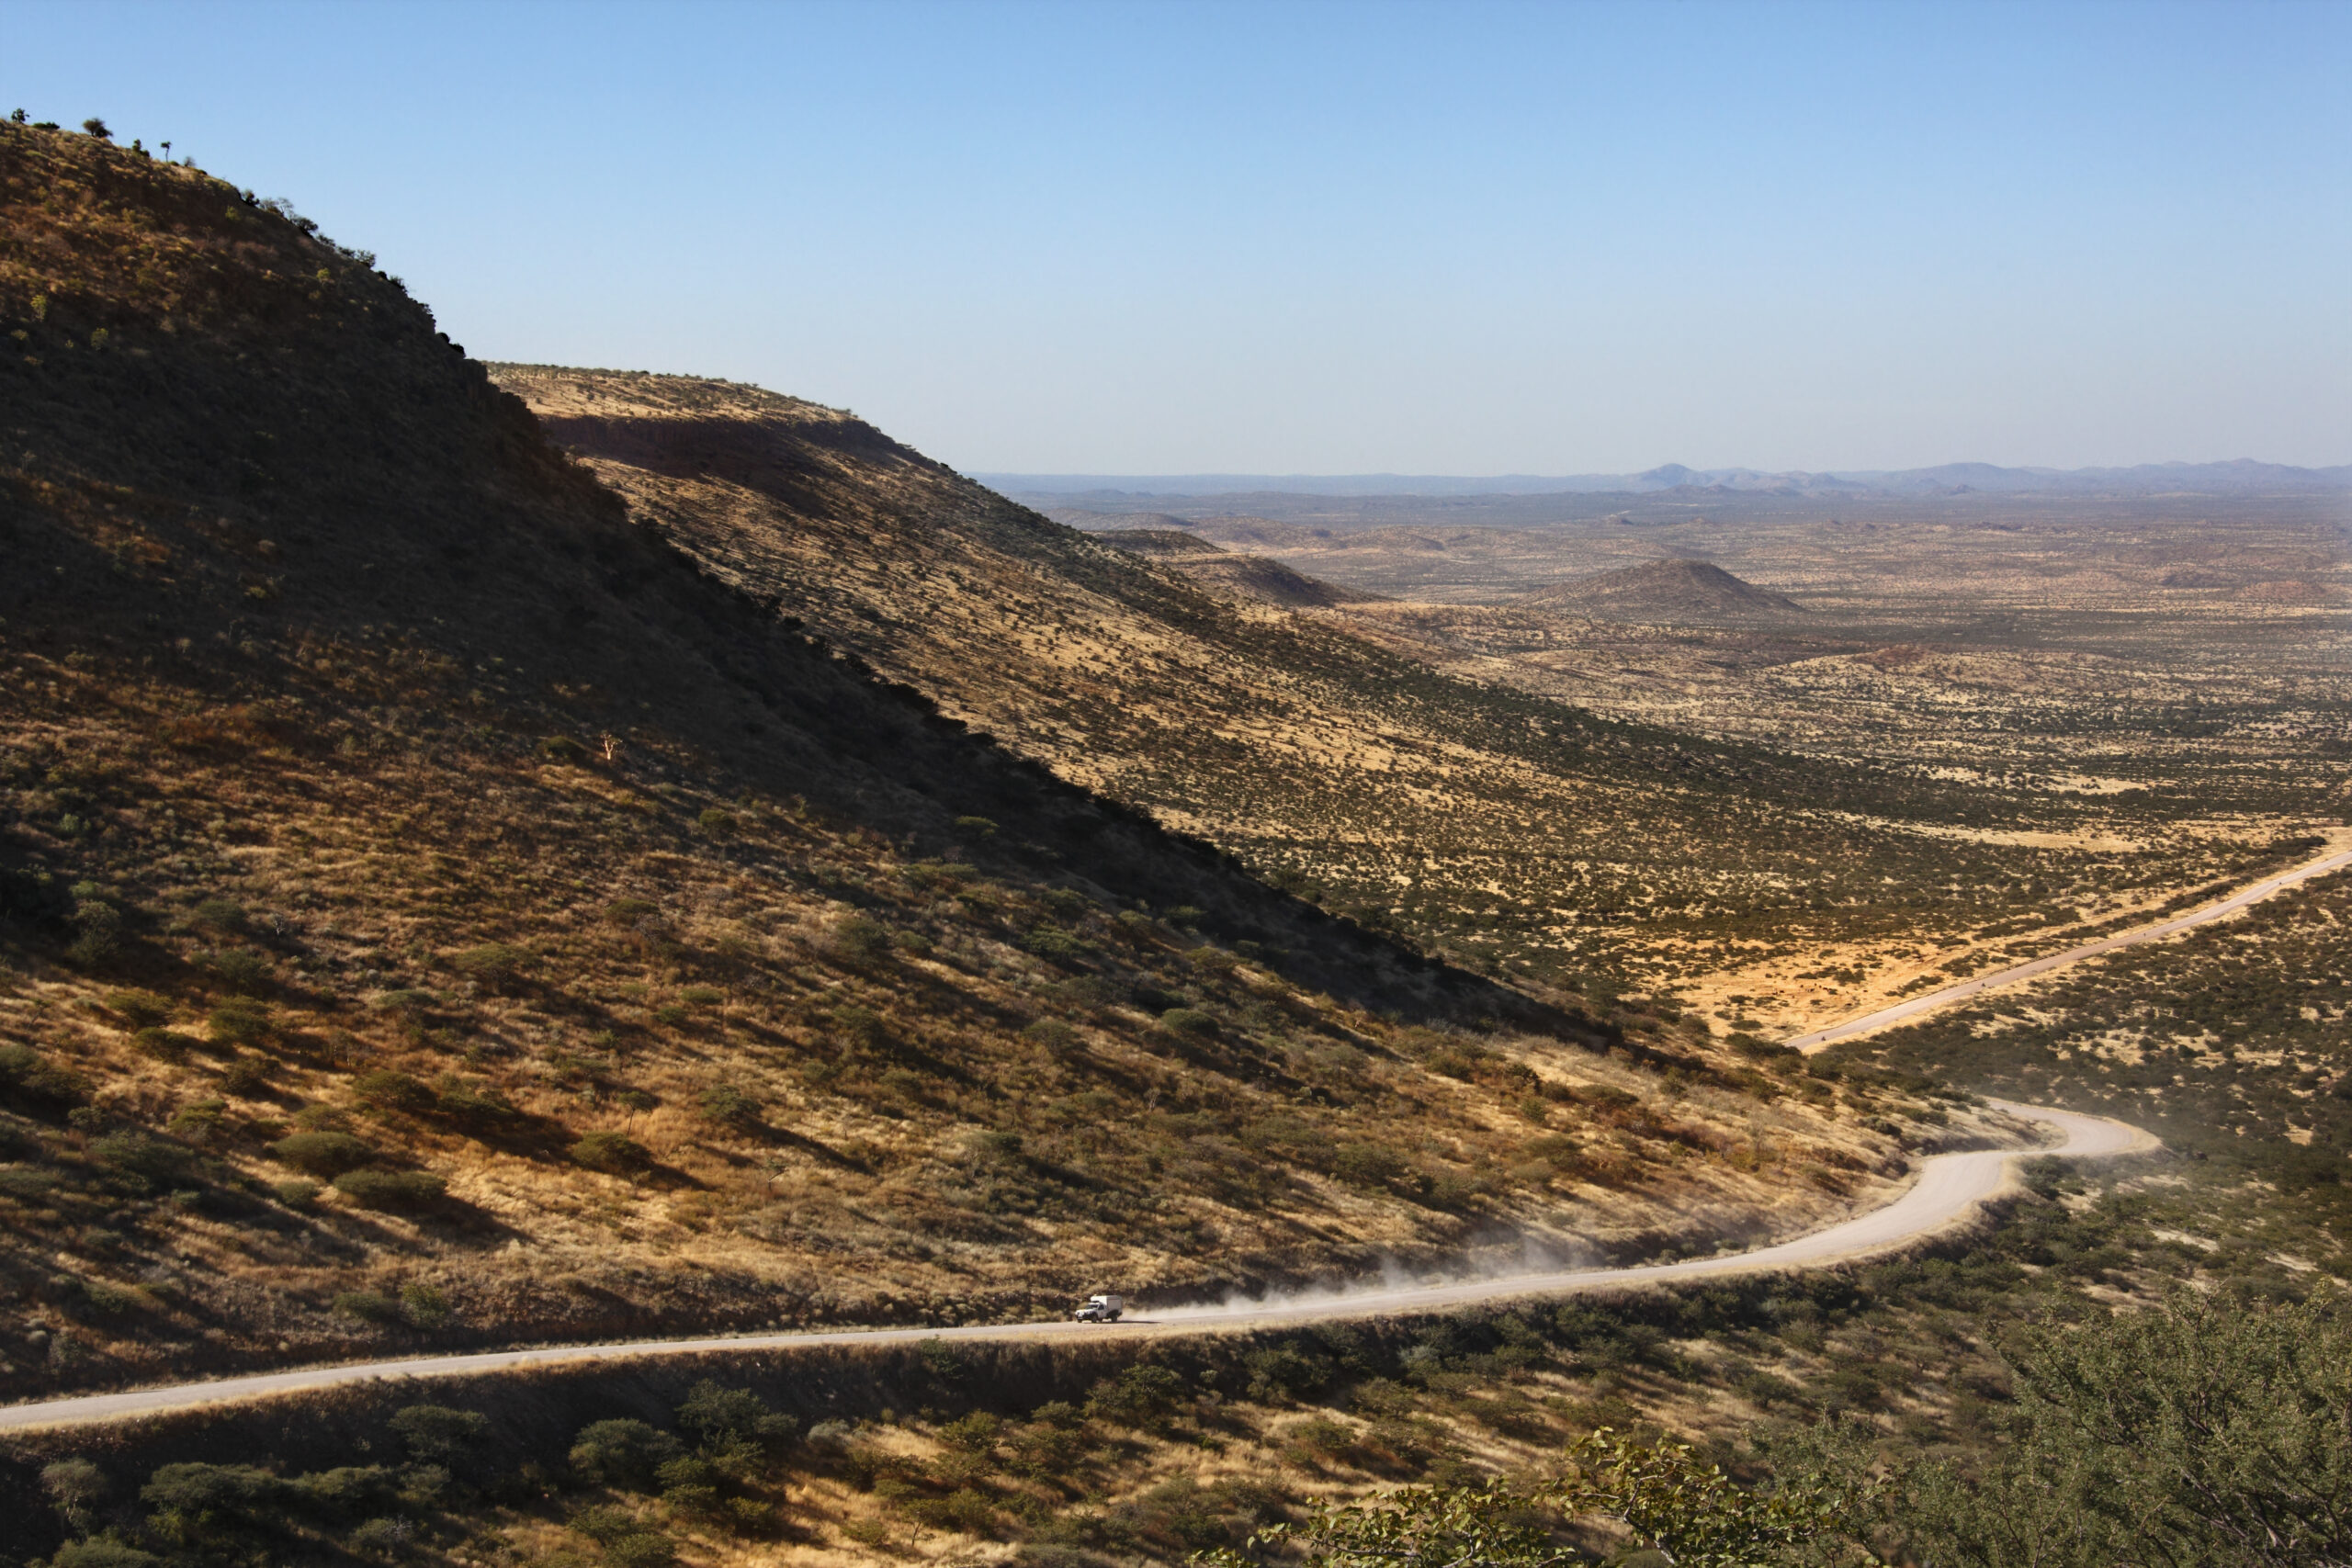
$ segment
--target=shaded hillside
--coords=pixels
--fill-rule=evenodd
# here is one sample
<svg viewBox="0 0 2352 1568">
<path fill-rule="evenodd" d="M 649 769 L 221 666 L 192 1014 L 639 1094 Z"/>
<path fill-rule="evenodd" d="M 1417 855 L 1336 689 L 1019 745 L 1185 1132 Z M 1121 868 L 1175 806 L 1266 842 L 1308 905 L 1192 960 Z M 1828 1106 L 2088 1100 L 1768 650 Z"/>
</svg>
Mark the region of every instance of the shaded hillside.
<svg viewBox="0 0 2352 1568">
<path fill-rule="evenodd" d="M 1539 591 L 1523 599 L 1527 605 L 1569 610 L 1606 618 L 1666 620 L 1803 613 L 1803 606 L 1788 596 L 1755 586 L 1707 561 L 1674 558 L 1617 570 Z"/>
<path fill-rule="evenodd" d="M 1607 721 L 1538 696 L 1449 677 L 1317 616 L 1209 594 L 1170 563 L 1148 561 L 1044 518 L 820 410 L 750 388 L 676 378 L 503 366 L 493 372 L 644 519 L 722 578 L 811 625 L 1057 773 L 1223 846 L 1254 871 L 1325 906 L 1530 983 L 1657 987 L 1874 935 L 1944 944 L 2039 906 L 2056 886 L 2087 898 L 2133 883 L 2171 884 L 2244 848 L 2194 836 L 2114 848 L 2109 805 L 1924 778 Z"/>
<path fill-rule="evenodd" d="M 575 465 L 369 261 L 213 178 L 79 137 L 0 125 L 0 310 L 19 350 L 0 362 L 12 432 L 0 478 L 0 1396 L 388 1348 L 846 1319 L 947 1322 L 1043 1311 L 1080 1288 L 1175 1292 L 1459 1253 L 1487 1236 L 1634 1252 L 1673 1244 L 1677 1228 L 1801 1225 L 1877 1190 L 1898 1145 L 1861 1119 L 1918 1105 L 1831 1099 L 1665 1032 L 1604 1057 L 1615 1031 L 1426 961 L 1242 876 L 1228 862 L 1005 750 L 684 556 Z M 796 445 L 752 475 L 854 520 L 954 477 L 840 413 L 771 400 Z M 1233 613 L 1082 541 L 1074 558 L 1206 618 Z M 1065 533 L 1011 512 L 978 520 L 1014 547 Z M 668 433 L 732 451 L 732 418 Z"/>
</svg>

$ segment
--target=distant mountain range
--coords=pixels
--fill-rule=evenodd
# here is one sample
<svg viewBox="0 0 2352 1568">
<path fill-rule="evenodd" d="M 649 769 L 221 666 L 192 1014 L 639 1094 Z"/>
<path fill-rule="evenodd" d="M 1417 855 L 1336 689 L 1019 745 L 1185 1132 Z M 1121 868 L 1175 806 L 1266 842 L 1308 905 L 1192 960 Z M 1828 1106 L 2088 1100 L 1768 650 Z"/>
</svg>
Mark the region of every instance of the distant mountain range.
<svg viewBox="0 0 2352 1568">
<path fill-rule="evenodd" d="M 1198 495 L 1234 492 L 1282 492 L 1341 496 L 1609 493 L 1647 494 L 1674 491 L 1755 491 L 1806 495 L 1926 495 L 1971 493 L 2245 493 L 2352 491 L 2352 465 L 2309 468 L 2240 459 L 2208 463 L 2171 463 L 2065 470 L 1962 462 L 1907 470 L 1801 471 L 1768 472 L 1748 468 L 1693 469 L 1673 462 L 1637 474 L 1464 477 L 1383 474 L 1331 476 L 1197 475 L 1131 476 L 983 473 L 972 477 L 1001 492 L 1030 495 Z"/>
</svg>

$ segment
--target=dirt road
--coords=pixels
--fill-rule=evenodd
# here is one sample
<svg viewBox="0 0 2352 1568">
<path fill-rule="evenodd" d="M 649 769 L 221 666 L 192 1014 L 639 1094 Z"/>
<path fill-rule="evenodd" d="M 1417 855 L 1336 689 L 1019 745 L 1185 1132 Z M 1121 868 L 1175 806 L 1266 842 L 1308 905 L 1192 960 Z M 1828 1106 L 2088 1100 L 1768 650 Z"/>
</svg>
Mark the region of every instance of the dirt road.
<svg viewBox="0 0 2352 1568">
<path fill-rule="evenodd" d="M 1809 1052 L 1841 1040 L 1879 1030 L 1961 1001 L 1989 989 L 2030 978 L 2097 955 L 2147 942 L 2160 940 L 2237 912 L 2308 879 L 2352 865 L 2352 850 L 2335 851 L 2300 866 L 2253 884 L 2219 901 L 2161 922 L 2125 932 L 1953 985 L 1792 1039 L 1785 1043 L 1797 1050 Z"/>
<path fill-rule="evenodd" d="M 1051 1339 L 1081 1336 L 1142 1336 L 1274 1325 L 1300 1321 L 1429 1312 L 1511 1298 L 1827 1265 L 1890 1249 L 1936 1233 L 1961 1220 L 2006 1186 L 2018 1150 L 1938 1155 L 1921 1162 L 1917 1179 L 1897 1201 L 1826 1229 L 1758 1250 L 1658 1265 L 1532 1273 L 1462 1281 L 1383 1286 L 1166 1311 L 1106 1326 L 1062 1321 L 1031 1325 L 788 1333 L 548 1348 L 406 1359 L 309 1369 L 0 1407 L 0 1431 L 119 1419 L 211 1403 L 240 1401 L 381 1379 L 456 1379 L 536 1365 L 681 1354 L 787 1350 L 801 1347 L 905 1343 L 929 1339 Z M 2138 1129 L 2104 1119 L 1996 1101 L 2001 1108 L 2055 1127 L 2064 1142 L 2041 1152 L 2096 1157 L 2154 1146 Z"/>
</svg>

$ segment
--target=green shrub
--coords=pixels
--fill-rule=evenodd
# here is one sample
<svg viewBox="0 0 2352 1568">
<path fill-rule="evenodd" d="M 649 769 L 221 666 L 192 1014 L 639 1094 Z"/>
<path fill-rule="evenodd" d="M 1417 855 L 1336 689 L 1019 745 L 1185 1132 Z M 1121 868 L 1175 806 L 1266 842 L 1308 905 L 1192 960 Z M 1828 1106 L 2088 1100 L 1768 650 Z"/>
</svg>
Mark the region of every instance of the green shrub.
<svg viewBox="0 0 2352 1568">
<path fill-rule="evenodd" d="M 718 987 L 701 985 L 684 987 L 679 993 L 682 1000 L 691 1005 L 698 1007 L 717 1007 L 724 1004 L 727 998 L 727 992 Z"/>
<path fill-rule="evenodd" d="M 992 837 L 998 830 L 998 825 L 991 819 L 981 816 L 967 815 L 956 818 L 954 822 L 955 829 L 961 833 L 982 839 Z"/>
<path fill-rule="evenodd" d="M 231 1048 L 248 1048 L 259 1045 L 267 1040 L 272 1031 L 272 1013 L 266 1004 L 245 997 L 226 999 L 212 1010 L 208 1018 L 208 1034 L 214 1044 Z"/>
<path fill-rule="evenodd" d="M 182 1065 L 188 1059 L 191 1043 L 188 1036 L 164 1028 L 150 1026 L 139 1030 L 133 1037 L 134 1047 L 141 1055 L 168 1065 Z"/>
<path fill-rule="evenodd" d="M 279 1179 L 272 1184 L 272 1190 L 278 1202 L 288 1209 L 302 1211 L 312 1207 L 322 1186 L 318 1181 L 303 1178 Z"/>
<path fill-rule="evenodd" d="M 413 1535 L 413 1529 L 408 1519 L 387 1517 L 366 1520 L 352 1532 L 350 1544 L 355 1551 L 367 1555 L 392 1559 L 404 1554 Z"/>
<path fill-rule="evenodd" d="M 90 1145 L 89 1153 L 99 1164 L 159 1183 L 166 1183 L 179 1177 L 190 1162 L 190 1151 L 178 1144 L 155 1139 L 140 1133 L 120 1133 L 98 1138 Z"/>
<path fill-rule="evenodd" d="M 450 960 L 452 966 L 469 977 L 492 986 L 510 985 L 537 963 L 537 957 L 526 949 L 508 944 L 492 943 L 468 949 L 453 955 Z"/>
<path fill-rule="evenodd" d="M 204 1142 L 220 1127 L 227 1109 L 226 1101 L 216 1097 L 192 1101 L 174 1115 L 166 1129 L 175 1135 L 196 1142 Z"/>
<path fill-rule="evenodd" d="M 391 1416 L 389 1426 L 401 1440 L 413 1462 L 455 1466 L 467 1459 L 490 1433 L 490 1418 L 477 1412 L 433 1404 L 405 1406 Z"/>
<path fill-rule="evenodd" d="M 1205 1011 L 1187 1007 L 1172 1007 L 1160 1013 L 1159 1021 L 1161 1027 L 1178 1037 L 1193 1040 L 1212 1039 L 1220 1032 L 1216 1019 Z"/>
<path fill-rule="evenodd" d="M 103 1000 L 109 1010 L 125 1020 L 134 1031 L 161 1025 L 169 1020 L 174 1010 L 174 1005 L 168 998 L 149 991 L 128 989 L 110 992 Z"/>
<path fill-rule="evenodd" d="M 704 809 L 696 818 L 698 829 L 707 836 L 716 839 L 731 838 L 740 829 L 741 820 L 735 813 L 717 807 Z"/>
<path fill-rule="evenodd" d="M 375 1325 L 390 1325 L 401 1321 L 401 1304 L 396 1297 L 376 1291 L 356 1291 L 338 1293 L 332 1301 L 331 1307 L 335 1314 Z"/>
<path fill-rule="evenodd" d="M 718 1122 L 741 1127 L 757 1125 L 763 1108 L 759 1100 L 730 1084 L 720 1084 L 706 1089 L 698 1099 L 704 1117 Z"/>
<path fill-rule="evenodd" d="M 1332 1151 L 1331 1167 L 1333 1173 L 1342 1180 L 1362 1187 L 1377 1187 L 1392 1182 L 1403 1173 L 1407 1163 L 1398 1152 L 1385 1145 L 1363 1142 L 1341 1143 Z"/>
<path fill-rule="evenodd" d="M 613 1568 L 669 1568 L 676 1560 L 676 1544 L 666 1535 L 652 1531 L 644 1531 L 617 1538 L 605 1547 L 605 1560 Z"/>
<path fill-rule="evenodd" d="M 363 1075 L 352 1081 L 350 1088 L 354 1099 L 380 1110 L 415 1113 L 432 1110 L 438 1099 L 431 1088 L 413 1076 L 392 1070 L 379 1070 Z"/>
<path fill-rule="evenodd" d="M 640 922 L 660 916 L 660 907 L 651 901 L 632 897 L 622 897 L 608 904 L 603 914 L 606 923 L 626 929 L 637 927 Z"/>
<path fill-rule="evenodd" d="M 273 1090 L 269 1072 L 262 1058 L 242 1057 L 230 1064 L 220 1081 L 224 1092 L 241 1099 L 258 1099 L 267 1095 Z"/>
<path fill-rule="evenodd" d="M 447 1323 L 452 1314 L 447 1296 L 438 1287 L 424 1282 L 415 1282 L 402 1287 L 400 1297 L 401 1308 L 408 1322 L 418 1328 L 430 1329 L 441 1327 Z"/>
<path fill-rule="evenodd" d="M 370 1169 L 346 1171 L 334 1179 L 333 1185 L 339 1193 L 362 1208 L 393 1211 L 418 1209 L 440 1199 L 446 1191 L 446 1181 L 438 1176 L 418 1171 L 390 1172 Z"/>
<path fill-rule="evenodd" d="M 1029 931 L 1022 945 L 1030 953 L 1056 963 L 1075 964 L 1085 960 L 1093 951 L 1091 945 L 1070 931 L 1053 925 L 1041 925 Z"/>
<path fill-rule="evenodd" d="M 1082 1042 L 1078 1031 L 1062 1020 L 1047 1018 L 1035 1021 L 1023 1030 L 1023 1037 L 1058 1055 L 1068 1054 L 1080 1048 Z"/>
<path fill-rule="evenodd" d="M 317 1177 L 332 1179 L 374 1161 L 377 1152 L 366 1142 L 346 1133 L 325 1131 L 296 1133 L 271 1145 L 268 1152 L 275 1161 Z"/>
<path fill-rule="evenodd" d="M 650 1153 L 639 1142 L 618 1132 L 600 1131 L 587 1134 L 571 1145 L 570 1155 L 575 1163 L 591 1169 L 616 1175 L 630 1174 L 647 1169 L 652 1163 Z"/>
<path fill-rule="evenodd" d="M 942 1426 L 938 1430 L 939 1439 L 951 1449 L 969 1453 L 985 1454 L 992 1450 L 1002 1436 L 1003 1424 L 1001 1418 L 986 1411 L 975 1411 Z"/>
<path fill-rule="evenodd" d="M 268 989 L 274 981 L 274 966 L 264 953 L 251 948 L 228 948 L 203 953 L 198 961 L 219 984 L 236 993 L 246 996 L 257 995 Z"/>
<path fill-rule="evenodd" d="M 164 1560 L 119 1540 L 102 1537 L 66 1542 L 49 1560 L 51 1568 L 163 1568 Z"/>
<path fill-rule="evenodd" d="M 79 1101 L 86 1092 L 81 1079 L 70 1070 L 51 1063 L 28 1045 L 14 1043 L 0 1046 L 0 1095 L 51 1106 L 62 1106 Z"/>
<path fill-rule="evenodd" d="M 248 1517 L 280 1496 L 284 1484 L 275 1476 L 252 1465 L 216 1465 L 200 1462 L 177 1462 L 158 1467 L 141 1489 L 141 1498 L 153 1513 L 164 1532 L 192 1545 L 220 1523 Z"/>
<path fill-rule="evenodd" d="M 111 903 L 94 897 L 85 897 L 78 902 L 70 919 L 76 935 L 66 952 L 69 961 L 85 969 L 103 966 L 118 955 L 121 947 L 121 914 Z"/>
<path fill-rule="evenodd" d="M 247 928 L 248 917 L 243 908 L 234 900 L 220 897 L 200 900 L 190 911 L 189 924 L 222 935 L 233 935 L 243 931 Z"/>
<path fill-rule="evenodd" d="M 624 1489 L 641 1490 L 653 1483 L 659 1466 L 682 1453 L 679 1439 L 639 1420 L 622 1418 L 596 1422 L 580 1430 L 569 1455 L 571 1465 L 590 1482 Z"/>
<path fill-rule="evenodd" d="M 1150 1428 L 1162 1425 L 1182 1401 L 1184 1387 L 1177 1374 L 1166 1367 L 1141 1363 L 1125 1369 L 1116 1380 L 1102 1380 L 1091 1388 L 1086 1413 L 1129 1427 Z"/>
<path fill-rule="evenodd" d="M 887 957 L 893 949 L 888 927 L 867 916 L 850 913 L 836 919 L 830 930 L 828 946 L 836 956 L 853 963 L 873 963 Z"/>
<path fill-rule="evenodd" d="M 888 1043 L 888 1032 L 886 1022 L 879 1014 L 863 1006 L 850 1005 L 835 1009 L 831 1016 L 834 1027 L 851 1047 L 871 1051 L 882 1049 Z"/>
<path fill-rule="evenodd" d="M 730 1389 L 708 1379 L 697 1382 L 677 1411 L 678 1427 L 705 1448 L 716 1448 L 730 1441 L 779 1442 L 789 1438 L 797 1429 L 797 1418 L 772 1411 L 759 1396 L 747 1389 Z"/>
<path fill-rule="evenodd" d="M 587 747 L 569 736 L 558 735 L 545 738 L 539 743 L 538 749 L 541 754 L 552 761 L 571 765 L 581 765 L 588 761 L 590 754 Z"/>
<path fill-rule="evenodd" d="M 85 1458 L 74 1457 L 51 1461 L 40 1472 L 41 1485 L 53 1506 L 74 1529 L 87 1531 L 95 1521 L 96 1510 L 110 1489 L 108 1478 L 95 1462 Z"/>
<path fill-rule="evenodd" d="M 343 1466 L 296 1477 L 287 1486 L 292 1500 L 313 1510 L 332 1516 L 350 1517 L 379 1512 L 397 1503 L 398 1494 L 392 1471 L 383 1465 Z"/>
</svg>

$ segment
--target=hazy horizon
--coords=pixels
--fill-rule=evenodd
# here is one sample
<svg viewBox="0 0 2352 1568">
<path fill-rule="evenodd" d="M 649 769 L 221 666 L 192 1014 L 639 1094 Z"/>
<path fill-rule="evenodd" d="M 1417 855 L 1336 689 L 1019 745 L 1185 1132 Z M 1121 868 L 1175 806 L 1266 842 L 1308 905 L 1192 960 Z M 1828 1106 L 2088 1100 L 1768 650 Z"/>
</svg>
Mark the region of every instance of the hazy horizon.
<svg viewBox="0 0 2352 1568">
<path fill-rule="evenodd" d="M 2352 6 L 1408 6 L 745 5 L 77 5 L 0 3 L 1 107 L 74 126 L 89 115 L 315 217 L 336 240 L 376 252 L 478 356 L 711 374 L 847 407 L 958 468 L 998 473 L 1557 475 L 1641 472 L 1666 453 L 1730 453 L 1761 471 L 1900 471 L 1954 460 L 2075 469 L 2243 453 L 2302 468 L 2343 463 L 2352 401 Z"/>
</svg>

